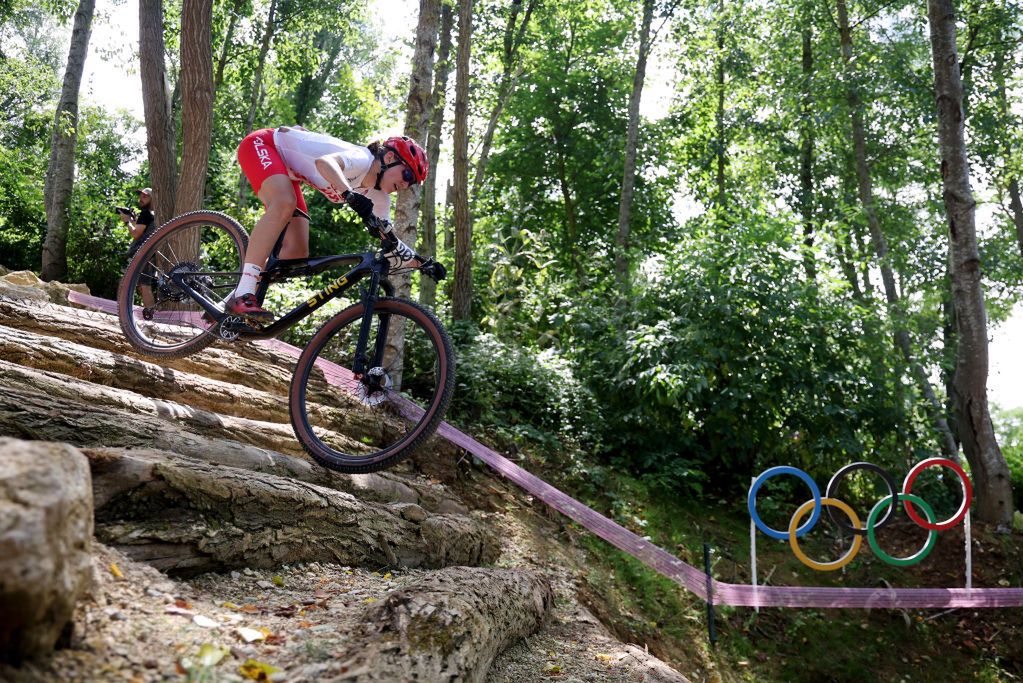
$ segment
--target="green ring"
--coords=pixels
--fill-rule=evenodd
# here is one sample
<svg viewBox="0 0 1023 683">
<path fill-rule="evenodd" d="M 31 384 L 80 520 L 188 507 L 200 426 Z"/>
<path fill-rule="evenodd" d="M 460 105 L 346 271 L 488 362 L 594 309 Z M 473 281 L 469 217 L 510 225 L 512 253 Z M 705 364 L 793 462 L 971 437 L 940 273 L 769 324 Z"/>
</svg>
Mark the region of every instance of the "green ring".
<svg viewBox="0 0 1023 683">
<path fill-rule="evenodd" d="M 892 497 L 888 495 L 874 506 L 869 515 L 866 525 L 868 541 L 875 555 L 888 564 L 903 567 L 913 565 L 925 559 L 934 547 L 938 534 L 934 529 L 929 530 L 927 541 L 922 549 L 913 555 L 905 558 L 896 558 L 889 555 L 882 550 L 876 540 L 874 524 L 881 511 Z M 913 494 L 898 493 L 899 502 L 911 502 L 919 506 L 923 509 L 929 523 L 934 523 L 935 517 L 933 510 L 927 502 Z"/>
</svg>

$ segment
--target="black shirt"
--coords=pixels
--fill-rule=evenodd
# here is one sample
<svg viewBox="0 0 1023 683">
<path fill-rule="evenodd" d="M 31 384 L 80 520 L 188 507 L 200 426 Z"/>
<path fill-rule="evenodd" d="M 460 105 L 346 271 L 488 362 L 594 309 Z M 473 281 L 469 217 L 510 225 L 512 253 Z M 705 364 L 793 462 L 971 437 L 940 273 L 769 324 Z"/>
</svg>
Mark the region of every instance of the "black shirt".
<svg viewBox="0 0 1023 683">
<path fill-rule="evenodd" d="M 151 226 L 155 219 L 153 212 L 148 208 L 142 208 L 135 223 L 144 225 L 147 229 Z"/>
</svg>

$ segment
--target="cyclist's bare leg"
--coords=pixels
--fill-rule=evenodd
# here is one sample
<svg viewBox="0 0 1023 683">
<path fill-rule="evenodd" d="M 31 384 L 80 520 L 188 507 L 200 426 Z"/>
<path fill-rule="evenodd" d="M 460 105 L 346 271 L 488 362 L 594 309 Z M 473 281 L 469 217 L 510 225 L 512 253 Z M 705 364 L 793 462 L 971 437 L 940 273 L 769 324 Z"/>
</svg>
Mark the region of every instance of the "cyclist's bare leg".
<svg viewBox="0 0 1023 683">
<path fill-rule="evenodd" d="M 304 217 L 292 217 L 288 226 L 279 256 L 282 259 L 295 259 L 308 257 L 309 253 L 308 245 L 309 243 L 309 221 Z"/>
<path fill-rule="evenodd" d="M 268 177 L 263 183 L 257 195 L 265 207 L 264 214 L 253 227 L 245 257 L 246 264 L 252 264 L 264 268 L 268 257 L 282 230 L 291 218 L 297 204 L 293 183 L 287 175 L 278 174 Z"/>
<path fill-rule="evenodd" d="M 143 305 L 148 308 L 152 308 L 155 304 L 155 300 L 152 288 L 147 285 L 138 285 L 137 290 L 143 301 Z"/>
</svg>

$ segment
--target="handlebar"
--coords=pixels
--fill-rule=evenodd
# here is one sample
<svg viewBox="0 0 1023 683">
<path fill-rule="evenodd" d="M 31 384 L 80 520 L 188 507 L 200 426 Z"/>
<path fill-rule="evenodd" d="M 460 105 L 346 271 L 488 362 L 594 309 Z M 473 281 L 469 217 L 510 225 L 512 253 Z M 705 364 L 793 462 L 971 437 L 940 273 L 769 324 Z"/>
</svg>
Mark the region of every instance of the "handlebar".
<svg viewBox="0 0 1023 683">
<path fill-rule="evenodd" d="M 417 269 L 438 282 L 445 277 L 446 271 L 443 266 L 429 257 L 420 256 L 415 250 L 401 240 L 393 231 L 393 227 L 389 221 L 370 214 L 364 221 L 371 236 L 378 237 L 381 241 L 381 248 L 384 253 L 393 253 L 404 262 L 415 261 L 419 263 Z"/>
</svg>

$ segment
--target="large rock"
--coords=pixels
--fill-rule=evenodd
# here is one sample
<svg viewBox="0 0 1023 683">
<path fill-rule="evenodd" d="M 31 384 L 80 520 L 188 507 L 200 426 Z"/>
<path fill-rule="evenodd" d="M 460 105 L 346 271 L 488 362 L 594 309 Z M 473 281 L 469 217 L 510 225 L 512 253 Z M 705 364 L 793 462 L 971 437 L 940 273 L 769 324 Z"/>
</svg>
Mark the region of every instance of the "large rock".
<svg viewBox="0 0 1023 683">
<path fill-rule="evenodd" d="M 34 301 L 48 301 L 53 303 L 66 305 L 68 301 L 68 291 L 72 290 L 85 294 L 90 294 L 88 287 L 83 284 L 67 284 L 56 281 L 44 282 L 37 277 L 32 271 L 19 271 L 9 272 L 5 270 L 0 273 L 0 293 L 13 298 Z"/>
<path fill-rule="evenodd" d="M 75 603 L 90 588 L 93 511 L 89 463 L 78 450 L 65 444 L 0 438 L 0 616 L 0 659 L 15 662 L 51 652 L 71 618 Z"/>
</svg>

